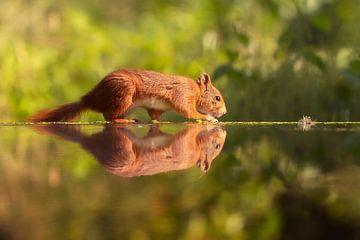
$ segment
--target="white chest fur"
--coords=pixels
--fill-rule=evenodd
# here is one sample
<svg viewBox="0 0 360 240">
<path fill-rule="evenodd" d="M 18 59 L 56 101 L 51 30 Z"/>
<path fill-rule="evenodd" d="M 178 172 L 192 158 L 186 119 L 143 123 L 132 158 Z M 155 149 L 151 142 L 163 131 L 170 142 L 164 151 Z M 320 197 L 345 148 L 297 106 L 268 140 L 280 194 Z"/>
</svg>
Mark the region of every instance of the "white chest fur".
<svg viewBox="0 0 360 240">
<path fill-rule="evenodd" d="M 142 98 L 134 101 L 136 102 L 132 103 L 134 104 L 134 107 L 143 107 L 147 109 L 152 109 L 164 111 L 168 111 L 172 110 L 172 109 L 171 105 L 167 102 L 158 98 L 152 97 L 148 97 L 150 98 Z"/>
</svg>

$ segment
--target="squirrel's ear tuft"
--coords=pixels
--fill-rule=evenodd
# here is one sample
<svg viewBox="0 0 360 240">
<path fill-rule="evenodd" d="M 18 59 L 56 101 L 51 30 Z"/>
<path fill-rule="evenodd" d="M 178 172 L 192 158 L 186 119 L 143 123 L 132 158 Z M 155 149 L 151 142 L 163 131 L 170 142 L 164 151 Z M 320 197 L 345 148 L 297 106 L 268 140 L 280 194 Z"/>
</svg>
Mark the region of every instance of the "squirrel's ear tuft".
<svg viewBox="0 0 360 240">
<path fill-rule="evenodd" d="M 211 79 L 210 81 L 210 76 L 206 73 L 202 73 L 197 80 L 197 82 L 199 85 L 203 85 L 207 86 L 210 83 Z"/>
</svg>

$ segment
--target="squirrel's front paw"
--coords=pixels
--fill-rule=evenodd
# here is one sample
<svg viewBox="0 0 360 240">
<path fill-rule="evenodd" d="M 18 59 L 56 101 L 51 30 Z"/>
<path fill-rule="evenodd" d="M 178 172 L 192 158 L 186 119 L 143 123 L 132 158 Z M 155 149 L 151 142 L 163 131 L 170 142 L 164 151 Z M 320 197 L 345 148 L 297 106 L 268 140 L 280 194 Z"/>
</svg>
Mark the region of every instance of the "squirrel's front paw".
<svg viewBox="0 0 360 240">
<path fill-rule="evenodd" d="M 203 115 L 201 118 L 196 120 L 196 122 L 201 123 L 211 122 L 212 123 L 217 123 L 218 121 L 217 119 L 210 115 Z"/>
<path fill-rule="evenodd" d="M 208 115 L 207 114 L 206 121 L 208 121 L 213 123 L 217 123 L 219 121 L 217 119 L 212 116 Z"/>
</svg>

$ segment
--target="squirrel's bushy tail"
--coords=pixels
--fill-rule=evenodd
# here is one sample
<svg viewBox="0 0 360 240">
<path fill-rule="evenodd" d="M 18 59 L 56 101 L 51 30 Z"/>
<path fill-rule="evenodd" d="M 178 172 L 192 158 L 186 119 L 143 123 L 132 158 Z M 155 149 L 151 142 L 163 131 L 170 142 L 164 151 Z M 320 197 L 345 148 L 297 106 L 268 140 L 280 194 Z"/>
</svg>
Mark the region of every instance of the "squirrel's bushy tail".
<svg viewBox="0 0 360 240">
<path fill-rule="evenodd" d="M 39 112 L 29 118 L 28 120 L 32 122 L 52 122 L 65 121 L 69 121 L 74 119 L 78 117 L 82 111 L 84 111 L 86 108 L 83 103 L 80 100 L 79 102 L 75 102 L 62 105 L 52 109 L 47 109 Z"/>
</svg>

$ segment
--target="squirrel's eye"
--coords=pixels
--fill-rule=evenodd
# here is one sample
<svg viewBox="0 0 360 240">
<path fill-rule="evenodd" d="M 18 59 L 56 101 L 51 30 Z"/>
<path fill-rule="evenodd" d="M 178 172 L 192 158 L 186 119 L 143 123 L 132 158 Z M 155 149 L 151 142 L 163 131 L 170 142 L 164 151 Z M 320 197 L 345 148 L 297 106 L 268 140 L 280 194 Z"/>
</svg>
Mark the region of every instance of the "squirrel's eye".
<svg viewBox="0 0 360 240">
<path fill-rule="evenodd" d="M 220 144 L 216 144 L 215 148 L 218 149 L 220 149 L 221 145 Z"/>
<path fill-rule="evenodd" d="M 215 96 L 215 100 L 218 101 L 222 100 L 221 99 L 221 97 L 219 96 Z"/>
</svg>

